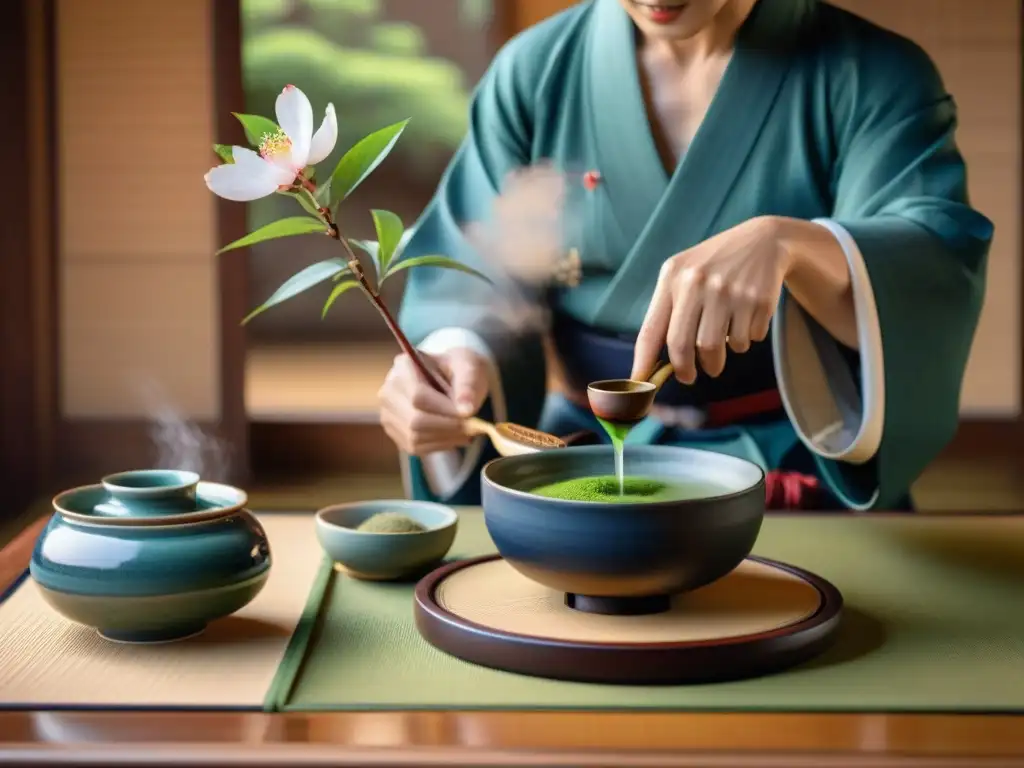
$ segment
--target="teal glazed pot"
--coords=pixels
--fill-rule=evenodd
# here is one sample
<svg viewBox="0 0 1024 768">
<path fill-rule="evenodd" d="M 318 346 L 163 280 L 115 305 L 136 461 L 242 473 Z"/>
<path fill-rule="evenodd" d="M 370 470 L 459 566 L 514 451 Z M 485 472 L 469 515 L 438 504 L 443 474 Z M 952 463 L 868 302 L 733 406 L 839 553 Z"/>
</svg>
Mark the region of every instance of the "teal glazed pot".
<svg viewBox="0 0 1024 768">
<path fill-rule="evenodd" d="M 730 573 L 750 554 L 760 532 L 765 510 L 764 472 L 756 464 L 723 454 L 672 446 L 628 446 L 624 453 L 625 475 L 702 487 L 702 492 L 681 499 L 631 503 L 564 500 L 534 495 L 531 490 L 554 482 L 614 473 L 614 453 L 609 446 L 580 446 L 496 459 L 485 466 L 482 475 L 482 501 L 487 529 L 500 555 L 525 577 L 566 594 L 566 603 L 579 610 L 607 614 L 644 614 L 668 610 L 671 596 L 702 587 Z"/>
<path fill-rule="evenodd" d="M 48 604 L 67 619 L 92 627 L 109 640 L 140 643 L 173 641 L 198 634 L 211 622 L 237 612 L 256 597 L 269 577 L 272 560 L 267 534 L 255 516 L 245 509 L 246 493 L 230 486 L 200 481 L 193 473 L 147 470 L 110 476 L 99 484 L 80 487 L 58 494 L 53 501 L 54 513 L 37 542 L 30 563 L 30 573 Z"/>
</svg>

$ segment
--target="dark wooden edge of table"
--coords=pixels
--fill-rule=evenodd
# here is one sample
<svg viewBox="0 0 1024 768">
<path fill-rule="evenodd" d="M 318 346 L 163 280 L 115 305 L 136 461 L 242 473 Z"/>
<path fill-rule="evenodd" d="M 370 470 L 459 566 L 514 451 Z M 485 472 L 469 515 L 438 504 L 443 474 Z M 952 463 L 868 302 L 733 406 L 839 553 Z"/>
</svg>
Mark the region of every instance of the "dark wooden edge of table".
<svg viewBox="0 0 1024 768">
<path fill-rule="evenodd" d="M 62 712 L 20 711 L 0 713 L 0 765 L 87 765 L 406 766 L 636 766 L 824 768 L 834 766 L 979 768 L 1024 765 L 1024 716 L 995 714 L 934 715 L 930 714 L 540 712 L 516 711 L 287 713 L 279 714 L 224 712 Z M 46 518 L 31 524 L 0 551 L 0 594 L 22 576 Z M 970 513 L 972 517 L 1005 517 Z"/>
</svg>

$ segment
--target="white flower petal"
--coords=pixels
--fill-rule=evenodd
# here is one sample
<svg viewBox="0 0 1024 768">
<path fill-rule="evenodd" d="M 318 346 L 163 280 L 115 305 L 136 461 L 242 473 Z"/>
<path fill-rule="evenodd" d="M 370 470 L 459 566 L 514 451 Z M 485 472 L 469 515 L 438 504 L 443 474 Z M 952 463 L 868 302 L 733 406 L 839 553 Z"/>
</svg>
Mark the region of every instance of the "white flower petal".
<svg viewBox="0 0 1024 768">
<path fill-rule="evenodd" d="M 309 155 L 314 123 L 312 107 L 306 95 L 299 89 L 292 85 L 287 85 L 277 98 L 275 108 L 278 124 L 291 141 L 292 145 L 291 150 L 292 163 L 299 170 L 306 166 Z"/>
<path fill-rule="evenodd" d="M 232 201 L 247 202 L 265 197 L 275 192 L 280 185 L 290 183 L 289 174 L 279 167 L 265 161 L 249 149 L 234 146 L 233 151 L 234 163 L 221 165 L 210 170 L 204 178 L 208 188 L 218 196 Z"/>
<path fill-rule="evenodd" d="M 289 185 L 293 183 L 297 175 L 298 171 L 290 167 L 263 158 L 256 152 L 248 148 L 234 146 L 233 151 L 233 156 L 235 163 L 245 168 L 247 173 L 256 176 L 264 176 L 268 174 L 274 179 L 277 185 Z"/>
<path fill-rule="evenodd" d="M 278 187 L 267 177 L 256 177 L 247 174 L 235 164 L 226 164 L 211 169 L 204 178 L 208 188 L 218 196 L 232 201 L 247 202 L 265 197 L 273 193 Z"/>
<path fill-rule="evenodd" d="M 312 138 L 306 165 L 316 165 L 328 157 L 335 147 L 338 136 L 338 125 L 334 105 L 328 103 L 323 121 Z"/>
</svg>

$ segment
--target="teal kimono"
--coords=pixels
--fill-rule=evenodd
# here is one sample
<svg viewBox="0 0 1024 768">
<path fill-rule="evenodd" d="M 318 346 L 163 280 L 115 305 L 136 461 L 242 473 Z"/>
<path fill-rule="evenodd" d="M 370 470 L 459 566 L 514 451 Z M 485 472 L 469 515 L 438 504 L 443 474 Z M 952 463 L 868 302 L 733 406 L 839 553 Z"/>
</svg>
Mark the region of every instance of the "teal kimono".
<svg viewBox="0 0 1024 768">
<path fill-rule="evenodd" d="M 466 223 L 485 220 L 507 172 L 548 158 L 560 167 L 597 170 L 601 184 L 577 191 L 581 225 L 567 235 L 567 247 L 578 247 L 584 274 L 578 287 L 550 290 L 543 298 L 561 326 L 627 339 L 639 329 L 664 260 L 754 216 L 777 215 L 815 221 L 835 234 L 851 265 L 859 331 L 859 352 L 838 344 L 784 291 L 769 338 L 741 356 L 730 352 L 722 378 L 699 380 L 693 389 L 712 401 L 723 388 L 744 396 L 777 388 L 782 406 L 775 414 L 710 426 L 680 424 L 653 417 L 635 429 L 630 441 L 687 445 L 744 456 L 770 470 L 786 470 L 814 478 L 823 490 L 815 506 L 860 509 L 907 508 L 911 484 L 955 434 L 961 385 L 984 294 L 986 262 L 994 227 L 968 201 L 964 163 L 955 144 L 956 109 L 932 62 L 916 44 L 817 0 L 761 0 L 738 34 L 736 49 L 703 124 L 673 174 L 666 173 L 651 136 L 637 73 L 635 27 L 616 0 L 589 0 L 521 33 L 502 49 L 474 94 L 469 132 L 404 250 L 405 257 L 438 252 L 488 271 L 489 267 L 463 235 Z M 596 426 L 586 409 L 546 392 L 541 332 L 512 328 L 493 311 L 471 276 L 422 268 L 411 273 L 399 320 L 413 342 L 432 352 L 463 343 L 487 352 L 494 363 L 492 394 L 481 415 L 563 433 Z M 495 453 L 482 443 L 449 461 L 447 488 L 428 481 L 426 459 L 410 458 L 405 468 L 411 496 L 459 503 L 479 503 L 479 467 Z M 583 347 L 573 338 L 562 349 L 570 358 Z M 620 376 L 629 376 L 629 361 L 617 363 Z"/>
</svg>

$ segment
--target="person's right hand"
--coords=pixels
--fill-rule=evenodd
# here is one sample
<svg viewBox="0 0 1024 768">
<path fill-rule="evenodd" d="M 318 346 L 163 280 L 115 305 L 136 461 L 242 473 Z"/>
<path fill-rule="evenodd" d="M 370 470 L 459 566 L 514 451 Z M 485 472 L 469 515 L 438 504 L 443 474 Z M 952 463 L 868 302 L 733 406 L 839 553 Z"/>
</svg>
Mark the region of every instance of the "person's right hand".
<svg viewBox="0 0 1024 768">
<path fill-rule="evenodd" d="M 410 455 L 419 456 L 466 446 L 470 440 L 463 427 L 464 420 L 476 414 L 488 396 L 488 362 L 482 355 L 468 348 L 456 348 L 439 355 L 420 354 L 425 363 L 450 383 L 451 397 L 441 394 L 428 383 L 407 355 L 398 355 L 378 394 L 382 427 L 400 450 Z"/>
</svg>

